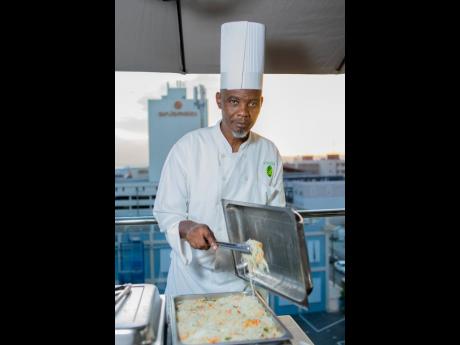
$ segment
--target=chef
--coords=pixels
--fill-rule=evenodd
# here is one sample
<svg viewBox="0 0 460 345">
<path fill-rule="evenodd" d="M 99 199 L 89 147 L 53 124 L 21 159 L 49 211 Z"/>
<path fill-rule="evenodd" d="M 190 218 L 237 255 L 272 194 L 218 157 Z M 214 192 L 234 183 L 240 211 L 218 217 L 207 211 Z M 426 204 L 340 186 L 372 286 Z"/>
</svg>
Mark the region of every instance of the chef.
<svg viewBox="0 0 460 345">
<path fill-rule="evenodd" d="M 153 212 L 172 249 L 170 266 L 165 294 L 171 296 L 189 294 L 242 291 L 247 283 L 235 276 L 230 249 L 218 248 L 216 241 L 229 241 L 222 206 L 221 199 L 285 207 L 285 197 L 283 185 L 283 169 L 280 155 L 275 145 L 267 139 L 251 131 L 259 115 L 263 102 L 262 91 L 264 64 L 265 28 L 263 24 L 248 22 L 231 22 L 221 25 L 220 92 L 216 92 L 216 101 L 223 118 L 214 126 L 195 130 L 186 134 L 171 149 L 163 167 Z"/>
</svg>

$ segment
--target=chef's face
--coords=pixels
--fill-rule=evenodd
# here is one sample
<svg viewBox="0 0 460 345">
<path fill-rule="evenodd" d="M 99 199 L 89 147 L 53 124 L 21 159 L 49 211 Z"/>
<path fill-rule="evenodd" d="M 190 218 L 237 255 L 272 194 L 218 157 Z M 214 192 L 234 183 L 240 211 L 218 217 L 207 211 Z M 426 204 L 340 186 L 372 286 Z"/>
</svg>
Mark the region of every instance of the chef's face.
<svg viewBox="0 0 460 345">
<path fill-rule="evenodd" d="M 258 117 L 263 100 L 261 93 L 261 90 L 243 89 L 238 89 L 236 90 L 222 90 L 216 93 L 216 101 L 218 106 L 222 111 L 222 129 L 227 133 L 231 132 L 234 138 L 245 138 L 255 123 Z"/>
</svg>

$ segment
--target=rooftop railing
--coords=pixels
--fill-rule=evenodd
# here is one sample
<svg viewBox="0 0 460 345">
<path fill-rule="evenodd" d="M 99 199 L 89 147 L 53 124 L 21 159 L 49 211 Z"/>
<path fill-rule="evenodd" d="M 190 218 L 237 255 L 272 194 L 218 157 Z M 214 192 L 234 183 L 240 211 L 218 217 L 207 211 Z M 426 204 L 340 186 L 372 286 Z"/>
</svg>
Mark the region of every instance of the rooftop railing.
<svg viewBox="0 0 460 345">
<path fill-rule="evenodd" d="M 344 207 L 339 209 L 331 209 L 309 210 L 296 210 L 302 217 L 307 218 L 332 217 L 337 216 L 345 216 L 345 211 Z M 146 225 L 159 224 L 154 216 L 144 216 L 142 217 L 115 217 L 115 225 Z"/>
</svg>

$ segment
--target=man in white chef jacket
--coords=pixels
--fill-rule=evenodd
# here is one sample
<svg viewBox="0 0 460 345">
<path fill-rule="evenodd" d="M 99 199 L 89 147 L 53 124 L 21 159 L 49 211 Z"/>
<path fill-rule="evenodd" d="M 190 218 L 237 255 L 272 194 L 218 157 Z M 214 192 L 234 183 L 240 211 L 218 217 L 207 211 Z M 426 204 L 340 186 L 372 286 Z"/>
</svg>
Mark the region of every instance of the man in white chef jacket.
<svg viewBox="0 0 460 345">
<path fill-rule="evenodd" d="M 262 87 L 264 64 L 265 28 L 263 24 L 247 22 L 224 23 L 221 28 L 221 91 L 216 93 L 216 102 L 222 113 L 222 118 L 215 126 L 192 131 L 181 138 L 171 149 L 163 167 L 155 203 L 154 214 L 172 249 L 170 266 L 165 294 L 171 296 L 189 294 L 242 291 L 247 283 L 235 276 L 232 258 L 230 250 L 217 247 L 215 241 L 229 241 L 221 201 L 222 199 L 285 207 L 281 157 L 275 145 L 270 141 L 251 131 L 258 117 L 263 102 Z"/>
</svg>

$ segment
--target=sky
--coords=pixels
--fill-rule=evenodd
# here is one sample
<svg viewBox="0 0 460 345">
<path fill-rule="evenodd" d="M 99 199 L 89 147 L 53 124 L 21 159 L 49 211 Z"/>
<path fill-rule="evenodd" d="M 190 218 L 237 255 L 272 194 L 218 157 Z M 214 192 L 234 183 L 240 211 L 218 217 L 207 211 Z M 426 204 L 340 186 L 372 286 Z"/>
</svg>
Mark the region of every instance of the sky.
<svg viewBox="0 0 460 345">
<path fill-rule="evenodd" d="M 263 93 L 264 100 L 258 120 L 252 130 L 274 142 L 282 156 L 309 155 L 324 155 L 330 153 L 345 154 L 345 75 L 284 75 L 264 74 Z M 184 81 L 187 88 L 187 98 L 192 98 L 193 87 L 201 84 L 205 86 L 208 100 L 208 117 L 210 126 L 215 124 L 222 116 L 215 102 L 215 94 L 219 89 L 219 74 L 191 74 L 185 75 L 170 73 L 131 72 L 115 72 L 115 167 L 131 166 L 148 167 L 148 122 L 147 99 L 159 99 L 166 94 L 167 82 L 176 87 L 176 80 Z"/>
</svg>

